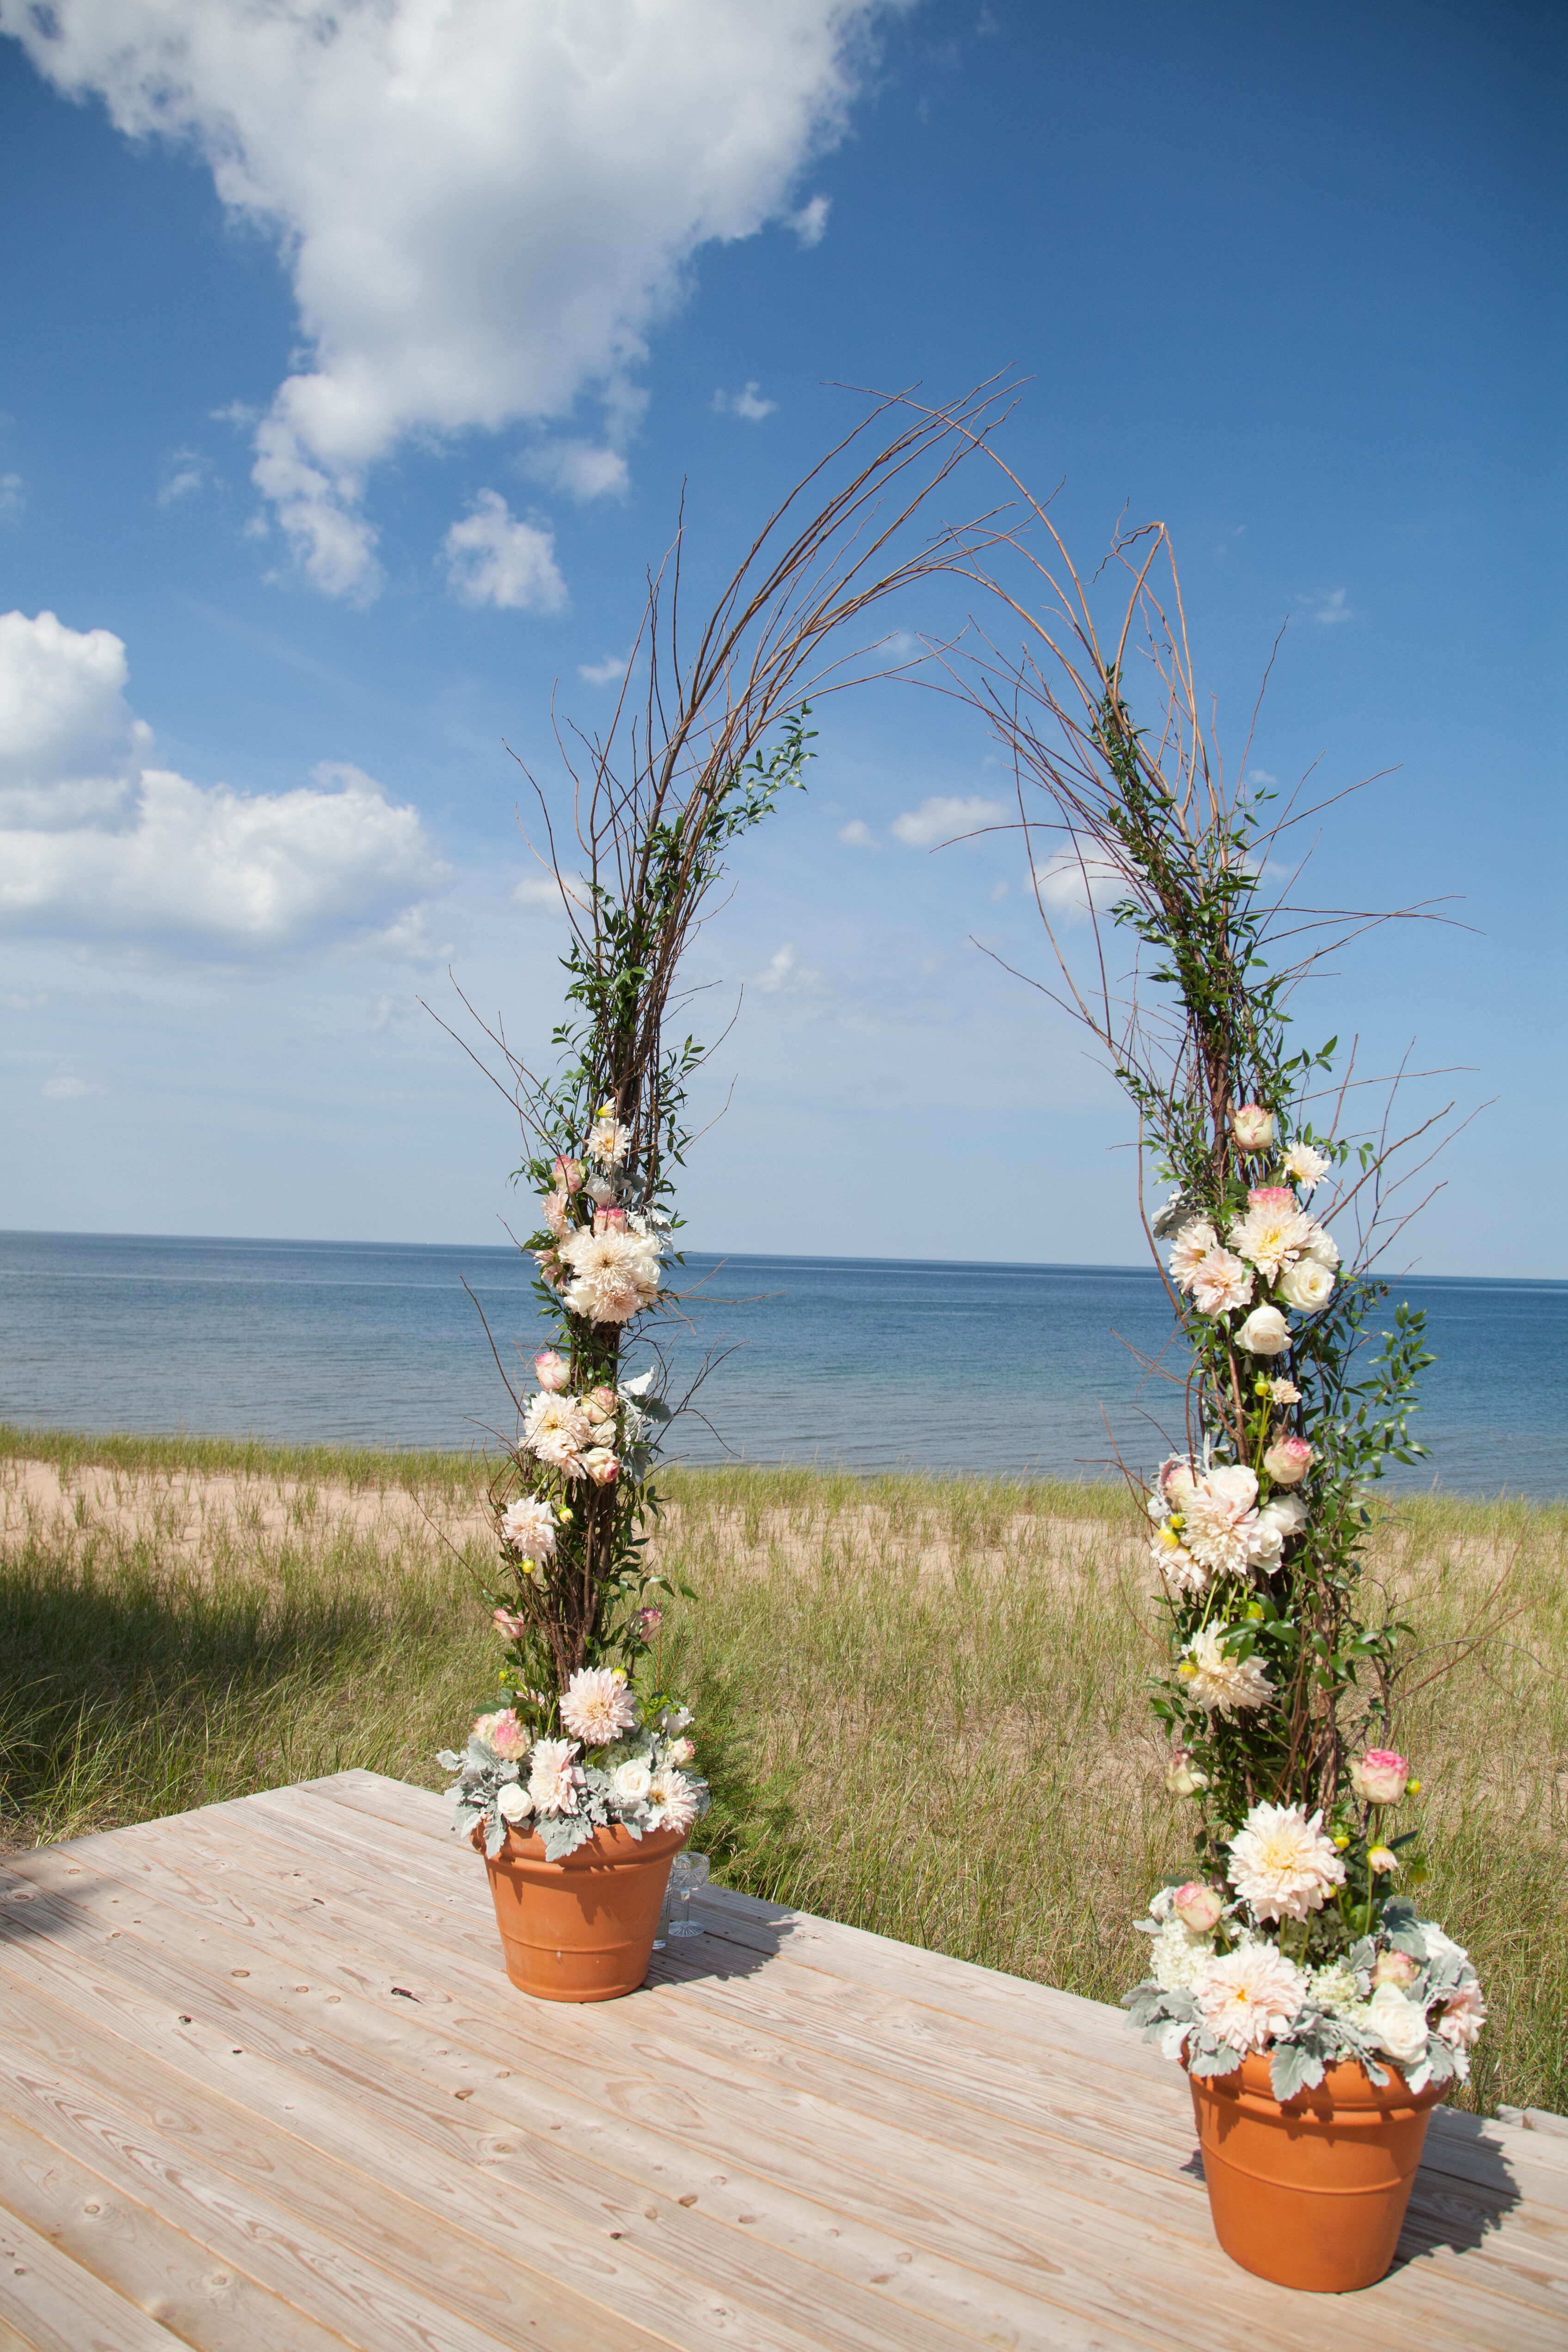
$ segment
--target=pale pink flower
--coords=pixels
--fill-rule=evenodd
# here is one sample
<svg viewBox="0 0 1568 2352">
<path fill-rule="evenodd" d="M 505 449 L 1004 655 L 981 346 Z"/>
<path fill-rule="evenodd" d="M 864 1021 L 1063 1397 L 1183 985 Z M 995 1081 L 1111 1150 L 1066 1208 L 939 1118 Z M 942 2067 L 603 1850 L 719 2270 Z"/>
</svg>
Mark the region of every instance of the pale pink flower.
<svg viewBox="0 0 1568 2352">
<path fill-rule="evenodd" d="M 1195 1273 L 1206 1256 L 1218 1246 L 1218 1236 L 1214 1225 L 1207 1220 L 1197 1219 L 1186 1223 L 1176 1234 L 1169 1262 L 1172 1277 L 1182 1290 L 1189 1292 Z"/>
<path fill-rule="evenodd" d="M 534 1744 L 528 1790 L 535 1810 L 540 1813 L 574 1814 L 579 1809 L 578 1795 L 584 1783 L 580 1769 L 574 1761 L 577 1747 L 576 1740 L 541 1738 Z"/>
<path fill-rule="evenodd" d="M 1260 1919 L 1302 1919 L 1323 1905 L 1333 1889 L 1345 1882 L 1344 1865 L 1330 1837 L 1322 1832 L 1321 1811 L 1309 1818 L 1301 1805 L 1282 1807 L 1261 1802 L 1250 1809 L 1241 1828 L 1228 1844 L 1232 1858 L 1228 1874 L 1237 1891 Z"/>
<path fill-rule="evenodd" d="M 617 1456 L 608 1447 L 595 1446 L 582 1456 L 582 1468 L 592 1482 L 602 1487 L 615 1484 L 620 1477 L 622 1465 Z"/>
<path fill-rule="evenodd" d="M 1242 1261 L 1229 1251 L 1217 1246 L 1207 1252 L 1192 1274 L 1190 1292 L 1200 1313 L 1213 1318 L 1246 1307 L 1252 1297 L 1253 1276 Z"/>
<path fill-rule="evenodd" d="M 615 1390 L 601 1384 L 588 1391 L 582 1401 L 585 1411 L 591 1423 L 601 1423 L 614 1421 L 620 1410 L 620 1399 Z"/>
<path fill-rule="evenodd" d="M 1273 1402 L 1280 1405 L 1292 1404 L 1301 1402 L 1301 1391 L 1295 1384 L 1287 1379 L 1274 1378 L 1269 1381 L 1270 1395 Z"/>
<path fill-rule="evenodd" d="M 1397 1802 L 1403 1798 L 1411 1776 L 1410 1761 L 1396 1751 L 1375 1748 L 1368 1750 L 1350 1767 L 1350 1780 L 1356 1794 L 1367 1802 L 1380 1806 Z"/>
<path fill-rule="evenodd" d="M 1452 2048 L 1467 2051 L 1473 2047 L 1486 2021 L 1487 2011 L 1481 1987 L 1474 1981 L 1463 1984 L 1445 1997 L 1445 2005 L 1434 2021 L 1434 2029 L 1437 2035 Z"/>
<path fill-rule="evenodd" d="M 698 1816 L 698 1792 L 692 1780 L 677 1769 L 663 1766 L 653 1777 L 649 1791 L 648 1802 L 653 1811 L 655 1826 L 681 1832 L 688 1829 Z"/>
<path fill-rule="evenodd" d="M 1237 1343 L 1247 1351 L 1259 1356 L 1269 1357 L 1288 1351 L 1291 1342 L 1290 1329 L 1285 1318 L 1277 1307 L 1266 1304 L 1254 1308 L 1235 1334 Z"/>
<path fill-rule="evenodd" d="M 1367 1854 L 1368 1868 L 1371 1872 L 1380 1874 L 1392 1874 L 1397 1872 L 1399 1865 L 1398 1858 L 1393 1850 L 1385 1845 L 1378 1844 L 1370 1848 Z"/>
<path fill-rule="evenodd" d="M 1282 1164 L 1285 1171 L 1304 1192 L 1310 1193 L 1326 1173 L 1331 1163 L 1327 1158 L 1310 1144 L 1297 1141 L 1285 1154 Z"/>
<path fill-rule="evenodd" d="M 561 1723 L 589 1748 L 607 1746 L 637 1725 L 640 1718 L 638 1701 L 620 1669 L 583 1668 L 573 1674 L 560 1700 Z"/>
<path fill-rule="evenodd" d="M 1224 1910 L 1223 1897 L 1213 1886 L 1203 1882 L 1193 1881 L 1177 1887 L 1172 1896 L 1172 1909 L 1188 1932 L 1199 1936 L 1210 1934 L 1218 1922 Z"/>
<path fill-rule="evenodd" d="M 550 1287 L 559 1291 L 564 1286 L 566 1276 L 554 1249 L 532 1252 L 538 1270 L 539 1278 Z"/>
<path fill-rule="evenodd" d="M 534 1360 L 536 1375 L 540 1389 L 552 1393 L 561 1393 L 569 1387 L 570 1375 L 569 1361 L 555 1350 L 548 1349 L 538 1353 Z"/>
<path fill-rule="evenodd" d="M 1275 1688 L 1256 1656 L 1239 1659 L 1229 1655 L 1221 1643 L 1226 1627 L 1210 1624 L 1200 1630 L 1184 1647 L 1176 1673 L 1191 1697 L 1207 1711 L 1228 1716 L 1265 1706 L 1275 1696 Z"/>
<path fill-rule="evenodd" d="M 1196 1767 L 1191 1751 L 1178 1745 L 1173 1750 L 1166 1769 L 1165 1778 L 1167 1790 L 1172 1795 L 1184 1798 L 1190 1797 L 1208 1786 L 1207 1776 Z"/>
<path fill-rule="evenodd" d="M 635 1621 L 644 1640 L 648 1639 L 658 1631 L 664 1621 L 664 1610 L 656 1605 L 648 1605 L 637 1611 Z"/>
<path fill-rule="evenodd" d="M 570 1194 L 575 1193 L 581 1187 L 584 1172 L 583 1161 L 576 1159 L 559 1157 L 552 1161 L 552 1171 L 557 1188 Z"/>
<path fill-rule="evenodd" d="M 1281 1191 L 1273 1199 L 1256 1193 L 1250 1196 L 1254 1203 L 1231 1228 L 1228 1237 L 1231 1247 L 1272 1280 L 1303 1252 L 1311 1229 L 1311 1221 L 1302 1213 L 1291 1192 Z"/>
<path fill-rule="evenodd" d="M 1263 1454 L 1263 1466 L 1274 1483 L 1281 1486 L 1294 1486 L 1301 1482 L 1314 1459 L 1314 1450 L 1309 1443 L 1294 1435 L 1284 1435 L 1275 1439 Z"/>
<path fill-rule="evenodd" d="M 498 1606 L 493 1612 L 493 1623 L 507 1640 L 515 1642 L 522 1638 L 528 1629 L 528 1622 L 525 1617 Z"/>
<path fill-rule="evenodd" d="M 1275 1120 L 1271 1112 L 1256 1104 L 1248 1104 L 1237 1108 L 1231 1114 L 1231 1130 L 1237 1143 L 1244 1152 L 1254 1153 L 1265 1150 L 1272 1142 L 1275 1132 Z"/>
<path fill-rule="evenodd" d="M 1161 1466 L 1158 1475 L 1159 1489 L 1168 1507 L 1175 1512 L 1184 1510 L 1196 1485 L 1197 1474 L 1189 1457 L 1169 1457 Z"/>
<path fill-rule="evenodd" d="M 591 1440 L 590 1424 L 576 1399 L 544 1392 L 531 1400 L 525 1417 L 524 1442 L 539 1460 L 559 1469 L 570 1478 L 581 1475 L 581 1454 Z"/>
<path fill-rule="evenodd" d="M 1305 2004 L 1309 1987 L 1304 1973 L 1270 1944 L 1264 1942 L 1242 1947 L 1208 1963 L 1195 1989 L 1196 2002 L 1206 2024 L 1218 2040 L 1240 2053 L 1260 2051 L 1292 2023 Z"/>
<path fill-rule="evenodd" d="M 595 1323 L 622 1323 L 653 1303 L 663 1277 L 656 1246 L 650 1238 L 624 1231 L 608 1231 L 601 1234 L 580 1231 L 563 1243 L 560 1255 L 571 1269 L 572 1280 L 565 1297 L 568 1308 Z"/>
<path fill-rule="evenodd" d="M 485 1741 L 505 1760 L 520 1760 L 528 1751 L 532 1737 L 511 1708 L 478 1717 L 473 1727 L 474 1736 Z"/>
<path fill-rule="evenodd" d="M 1248 1198 L 1249 1206 L 1269 1208 L 1295 1210 L 1297 1206 L 1296 1196 L 1291 1189 L 1280 1185 L 1249 1189 Z"/>
<path fill-rule="evenodd" d="M 1254 1564 L 1271 1563 L 1279 1549 L 1279 1539 L 1261 1522 L 1256 1507 L 1259 1488 L 1255 1474 L 1246 1465 L 1224 1465 L 1214 1467 L 1195 1481 L 1184 1505 L 1181 1541 L 1201 1566 L 1215 1573 L 1243 1577 Z"/>
<path fill-rule="evenodd" d="M 596 1208 L 592 1228 L 597 1234 L 609 1231 L 624 1231 L 627 1223 L 626 1211 L 617 1205 Z"/>
<path fill-rule="evenodd" d="M 1419 1971 L 1416 1961 L 1408 1953 L 1394 1950 L 1386 1950 L 1379 1954 L 1371 1972 L 1371 1979 L 1374 1989 L 1385 1983 L 1391 1983 L 1403 1989 L 1413 1983 Z"/>
<path fill-rule="evenodd" d="M 545 1224 L 557 1241 L 565 1236 L 570 1225 L 569 1195 L 563 1191 L 555 1190 L 541 1199 L 541 1213 Z"/>
<path fill-rule="evenodd" d="M 682 1737 L 669 1742 L 665 1750 L 666 1761 L 674 1766 L 683 1766 L 695 1759 L 695 1750 L 694 1743 L 688 1738 Z"/>
<path fill-rule="evenodd" d="M 1166 1527 L 1156 1535 L 1150 1544 L 1151 1558 L 1168 1584 L 1177 1591 L 1194 1592 L 1202 1591 L 1208 1583 L 1208 1571 L 1180 1541 L 1175 1531 Z"/>
<path fill-rule="evenodd" d="M 516 1499 L 503 1513 L 500 1523 L 503 1538 L 530 1559 L 546 1558 L 555 1549 L 557 1520 L 553 1506 L 541 1498 L 530 1496 Z"/>
</svg>

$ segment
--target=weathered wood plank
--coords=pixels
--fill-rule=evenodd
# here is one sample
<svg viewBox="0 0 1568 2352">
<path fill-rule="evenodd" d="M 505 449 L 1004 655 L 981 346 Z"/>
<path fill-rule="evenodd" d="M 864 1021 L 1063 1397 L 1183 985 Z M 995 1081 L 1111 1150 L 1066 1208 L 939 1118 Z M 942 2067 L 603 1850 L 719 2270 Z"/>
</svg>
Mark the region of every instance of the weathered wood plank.
<svg viewBox="0 0 1568 2352">
<path fill-rule="evenodd" d="M 18 2352 L 174 2352 L 179 2339 L 14 2215 L 0 2213 L 0 2347 L 16 2346 Z"/>
</svg>

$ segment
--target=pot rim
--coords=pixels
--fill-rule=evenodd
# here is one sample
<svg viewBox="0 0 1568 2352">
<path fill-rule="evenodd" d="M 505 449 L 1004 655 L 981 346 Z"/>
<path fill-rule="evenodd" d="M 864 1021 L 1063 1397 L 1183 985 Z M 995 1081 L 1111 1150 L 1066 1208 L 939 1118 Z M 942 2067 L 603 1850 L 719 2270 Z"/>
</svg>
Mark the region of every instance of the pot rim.
<svg viewBox="0 0 1568 2352">
<path fill-rule="evenodd" d="M 1363 2116 L 1369 2126 L 1379 2126 L 1397 2112 L 1422 2112 L 1440 2102 L 1449 2088 L 1448 2082 L 1430 2082 L 1418 2092 L 1411 2090 L 1403 2069 L 1392 2057 L 1380 2060 L 1392 2079 L 1382 2088 L 1374 2083 L 1358 2057 L 1326 2065 L 1322 2081 L 1281 2101 L 1272 2091 L 1270 2052 L 1243 2053 L 1236 2067 L 1223 2076 L 1193 2075 L 1184 2053 L 1181 2063 L 1196 2093 L 1213 2093 L 1254 2112 L 1306 2117 L 1328 2104 L 1346 2125 Z"/>
<path fill-rule="evenodd" d="M 591 1836 L 568 1855 L 553 1861 L 547 1856 L 542 1839 L 533 1830 L 520 1835 L 515 1825 L 508 1825 L 504 1842 L 494 1856 L 485 1853 L 483 1824 L 475 1822 L 468 1839 L 490 1867 L 524 1862 L 535 1870 L 565 1871 L 594 1863 L 632 1863 L 659 1860 L 685 1844 L 690 1830 L 657 1829 L 633 1834 L 623 1823 L 596 1824 Z"/>
</svg>

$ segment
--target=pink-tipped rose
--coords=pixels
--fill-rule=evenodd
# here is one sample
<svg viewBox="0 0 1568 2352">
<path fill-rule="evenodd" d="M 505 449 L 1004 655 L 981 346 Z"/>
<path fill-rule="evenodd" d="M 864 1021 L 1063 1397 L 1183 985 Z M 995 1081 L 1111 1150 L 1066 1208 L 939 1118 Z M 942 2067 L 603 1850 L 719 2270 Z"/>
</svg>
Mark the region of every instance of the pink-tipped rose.
<svg viewBox="0 0 1568 2352">
<path fill-rule="evenodd" d="M 582 1456 L 583 1468 L 589 1477 L 599 1486 L 608 1486 L 616 1483 L 621 1473 L 621 1462 L 609 1448 L 599 1446 L 591 1449 Z"/>
<path fill-rule="evenodd" d="M 1231 1114 L 1231 1130 L 1237 1144 L 1243 1152 L 1254 1153 L 1266 1150 L 1273 1140 L 1275 1133 L 1275 1120 L 1272 1113 L 1256 1103 L 1239 1106 Z"/>
<path fill-rule="evenodd" d="M 474 1736 L 486 1742 L 497 1755 L 507 1760 L 519 1760 L 527 1754 L 533 1743 L 531 1735 L 519 1720 L 513 1709 L 508 1708 L 477 1718 L 473 1727 Z"/>
<path fill-rule="evenodd" d="M 584 1172 L 584 1163 L 579 1160 L 558 1156 L 552 1162 L 552 1171 L 557 1188 L 570 1194 L 575 1193 L 581 1187 Z"/>
<path fill-rule="evenodd" d="M 596 1209 L 592 1228 L 597 1235 L 610 1232 L 624 1232 L 627 1221 L 625 1209 L 615 1206 L 606 1206 Z"/>
<path fill-rule="evenodd" d="M 615 1390 L 601 1384 L 590 1391 L 583 1400 L 583 1408 L 590 1420 L 596 1423 L 605 1423 L 614 1419 L 619 1410 L 620 1402 Z"/>
<path fill-rule="evenodd" d="M 1179 1747 L 1174 1749 L 1166 1771 L 1166 1783 L 1170 1794 L 1186 1799 L 1208 1787 L 1208 1778 L 1197 1768 L 1190 1751 Z"/>
<path fill-rule="evenodd" d="M 689 1738 L 682 1737 L 670 1741 L 665 1752 L 668 1762 L 678 1767 L 688 1764 L 695 1759 L 695 1750 L 694 1744 Z"/>
<path fill-rule="evenodd" d="M 1290 1486 L 1299 1484 L 1310 1467 L 1314 1457 L 1314 1448 L 1301 1437 L 1291 1435 L 1277 1438 L 1263 1454 L 1263 1466 L 1275 1485 Z"/>
<path fill-rule="evenodd" d="M 1373 1748 L 1350 1767 L 1350 1779 L 1356 1794 L 1368 1803 L 1380 1806 L 1396 1803 L 1404 1797 L 1411 1776 L 1411 1767 L 1407 1759 L 1395 1751 Z"/>
<path fill-rule="evenodd" d="M 1384 1983 L 1391 1983 L 1402 1989 L 1413 1983 L 1419 1971 L 1416 1960 L 1409 1955 L 1402 1951 L 1389 1950 L 1379 1954 L 1371 1972 L 1371 1980 L 1375 1989 Z"/>
<path fill-rule="evenodd" d="M 553 1349 L 539 1351 L 534 1360 L 536 1377 L 541 1389 L 551 1393 L 563 1393 L 569 1386 L 570 1375 L 569 1362 Z"/>
<path fill-rule="evenodd" d="M 498 1606 L 493 1612 L 493 1622 L 498 1632 L 508 1641 L 520 1640 L 528 1629 L 527 1618 Z"/>
<path fill-rule="evenodd" d="M 1294 1193 L 1287 1187 L 1270 1186 L 1249 1190 L 1249 1206 L 1277 1210 L 1291 1210 L 1297 1206 Z"/>
<path fill-rule="evenodd" d="M 643 1640 L 651 1639 L 662 1625 L 664 1612 L 661 1607 L 654 1605 L 647 1605 L 636 1612 L 636 1622 Z"/>
<path fill-rule="evenodd" d="M 1215 1888 L 1205 1882 L 1187 1882 L 1176 1890 L 1172 1898 L 1172 1909 L 1188 1932 L 1200 1936 L 1211 1933 L 1221 1916 L 1224 1908 L 1222 1897 Z"/>
</svg>

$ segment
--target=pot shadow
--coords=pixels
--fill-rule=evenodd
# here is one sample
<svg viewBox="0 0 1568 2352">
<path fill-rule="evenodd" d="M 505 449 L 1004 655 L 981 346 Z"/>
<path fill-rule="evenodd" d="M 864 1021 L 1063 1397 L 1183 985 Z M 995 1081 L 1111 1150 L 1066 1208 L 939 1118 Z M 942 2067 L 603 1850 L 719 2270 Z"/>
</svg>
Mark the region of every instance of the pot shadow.
<svg viewBox="0 0 1568 2352">
<path fill-rule="evenodd" d="M 1506 2217 L 1522 2204 L 1524 2196 L 1494 2123 L 1470 2113 L 1439 2107 L 1433 2112 L 1424 2152 L 1393 2266 L 1396 2271 L 1438 2249 L 1461 2252 L 1478 2251 L 1502 2228 Z"/>
<path fill-rule="evenodd" d="M 752 1977 L 788 1951 L 791 1933 L 797 1931 L 802 1916 L 786 1907 L 732 1895 L 728 1889 L 711 1885 L 692 1899 L 692 1913 L 703 1919 L 702 1936 L 671 1940 L 654 1952 L 645 1988 L 702 1979 L 721 1981 Z"/>
</svg>

